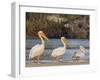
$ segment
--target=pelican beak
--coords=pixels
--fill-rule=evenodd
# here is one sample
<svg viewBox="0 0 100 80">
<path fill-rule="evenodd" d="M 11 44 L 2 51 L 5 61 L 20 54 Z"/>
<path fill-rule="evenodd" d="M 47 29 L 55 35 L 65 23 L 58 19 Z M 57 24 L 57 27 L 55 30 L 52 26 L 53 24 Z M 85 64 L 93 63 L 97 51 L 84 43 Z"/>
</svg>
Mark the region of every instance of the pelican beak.
<svg viewBox="0 0 100 80">
<path fill-rule="evenodd" d="M 45 34 L 43 33 L 42 32 L 42 36 L 45 40 L 49 40 Z"/>
</svg>

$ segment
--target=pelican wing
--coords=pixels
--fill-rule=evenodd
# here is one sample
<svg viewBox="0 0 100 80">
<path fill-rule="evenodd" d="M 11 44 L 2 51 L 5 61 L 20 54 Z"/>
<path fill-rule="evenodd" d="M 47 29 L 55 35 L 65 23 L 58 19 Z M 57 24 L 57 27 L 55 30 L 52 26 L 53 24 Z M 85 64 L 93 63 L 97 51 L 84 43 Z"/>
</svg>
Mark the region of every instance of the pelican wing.
<svg viewBox="0 0 100 80">
<path fill-rule="evenodd" d="M 65 52 L 65 48 L 61 47 L 54 49 L 51 55 L 53 57 L 59 56 L 64 54 Z"/>
<path fill-rule="evenodd" d="M 80 51 L 79 51 L 74 55 L 77 56 L 83 57 L 84 55 L 84 53 Z"/>
<path fill-rule="evenodd" d="M 29 58 L 32 58 L 33 53 L 35 53 L 40 46 L 40 44 L 39 44 L 35 45 L 35 46 L 31 48 L 29 55 Z"/>
</svg>

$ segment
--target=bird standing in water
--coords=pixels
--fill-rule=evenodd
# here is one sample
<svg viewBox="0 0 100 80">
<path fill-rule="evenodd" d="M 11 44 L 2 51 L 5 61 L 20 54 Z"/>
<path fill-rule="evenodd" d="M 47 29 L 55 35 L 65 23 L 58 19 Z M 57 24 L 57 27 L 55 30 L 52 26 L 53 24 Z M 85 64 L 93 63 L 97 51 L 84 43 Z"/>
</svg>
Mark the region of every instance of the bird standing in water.
<svg viewBox="0 0 100 80">
<path fill-rule="evenodd" d="M 73 60 L 78 61 L 83 58 L 84 58 L 87 52 L 89 51 L 86 49 L 82 46 L 80 46 L 80 48 L 77 52 L 76 51 L 72 57 Z"/>
<path fill-rule="evenodd" d="M 65 37 L 61 37 L 61 42 L 63 43 L 63 47 L 59 47 L 53 50 L 51 55 L 53 58 L 53 60 L 55 63 L 59 63 L 59 61 L 63 56 L 66 50 L 66 48 L 69 42 Z"/>
<path fill-rule="evenodd" d="M 37 59 L 37 63 L 41 62 L 39 61 L 41 56 L 42 56 L 43 53 L 45 48 L 45 44 L 44 40 L 48 40 L 48 39 L 44 33 L 42 32 L 44 31 L 40 31 L 39 30 L 38 35 L 41 41 L 41 44 L 37 44 L 31 48 L 29 55 L 29 58 L 35 60 L 33 59 Z"/>
</svg>

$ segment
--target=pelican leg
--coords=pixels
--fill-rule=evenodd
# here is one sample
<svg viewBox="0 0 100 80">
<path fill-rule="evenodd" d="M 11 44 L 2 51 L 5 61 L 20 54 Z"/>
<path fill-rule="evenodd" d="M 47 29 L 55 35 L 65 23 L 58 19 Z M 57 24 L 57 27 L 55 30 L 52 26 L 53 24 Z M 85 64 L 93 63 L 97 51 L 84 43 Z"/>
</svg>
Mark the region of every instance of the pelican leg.
<svg viewBox="0 0 100 80">
<path fill-rule="evenodd" d="M 56 59 L 56 63 L 59 63 L 59 56 L 57 56 Z"/>
<path fill-rule="evenodd" d="M 58 56 L 57 59 L 57 63 L 61 62 L 60 61 L 61 56 Z"/>
<path fill-rule="evenodd" d="M 37 63 L 40 64 L 40 59 L 39 61 L 40 57 L 39 55 L 37 58 Z"/>
<path fill-rule="evenodd" d="M 62 54 L 60 57 L 59 55 L 59 60 L 61 60 L 62 62 L 63 56 Z"/>
<path fill-rule="evenodd" d="M 34 64 L 36 61 L 36 57 L 33 57 L 32 59 Z"/>
<path fill-rule="evenodd" d="M 57 55 L 56 57 L 53 57 L 53 63 L 58 63 L 57 59 Z"/>
<path fill-rule="evenodd" d="M 37 61 L 37 55 L 34 59 L 34 63 L 38 62 Z"/>
<path fill-rule="evenodd" d="M 76 58 L 76 62 L 79 62 L 80 61 L 80 57 L 78 55 Z"/>
</svg>

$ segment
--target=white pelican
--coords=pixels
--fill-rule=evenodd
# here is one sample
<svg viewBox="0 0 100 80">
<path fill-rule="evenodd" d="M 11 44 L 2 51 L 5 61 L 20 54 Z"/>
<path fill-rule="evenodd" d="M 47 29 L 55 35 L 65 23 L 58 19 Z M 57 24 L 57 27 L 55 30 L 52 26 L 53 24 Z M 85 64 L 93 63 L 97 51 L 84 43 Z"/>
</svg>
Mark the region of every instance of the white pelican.
<svg viewBox="0 0 100 80">
<path fill-rule="evenodd" d="M 86 49 L 82 46 L 80 46 L 80 48 L 77 52 L 76 51 L 72 57 L 72 59 L 78 61 L 83 58 L 84 58 L 87 52 L 89 51 Z"/>
<path fill-rule="evenodd" d="M 45 45 L 44 39 L 48 40 L 48 39 L 44 33 L 42 32 L 44 31 L 40 31 L 39 30 L 38 35 L 41 40 L 41 44 L 38 44 L 32 47 L 29 54 L 29 59 L 34 59 L 32 60 L 37 59 L 37 63 L 39 63 L 40 56 L 42 55 L 44 51 Z"/>
<path fill-rule="evenodd" d="M 53 58 L 55 63 L 58 63 L 59 61 L 63 56 L 66 50 L 67 44 L 68 44 L 68 40 L 64 37 L 61 37 L 61 42 L 62 42 L 64 46 L 63 47 L 59 47 L 53 50 L 52 54 L 51 55 Z"/>
</svg>

